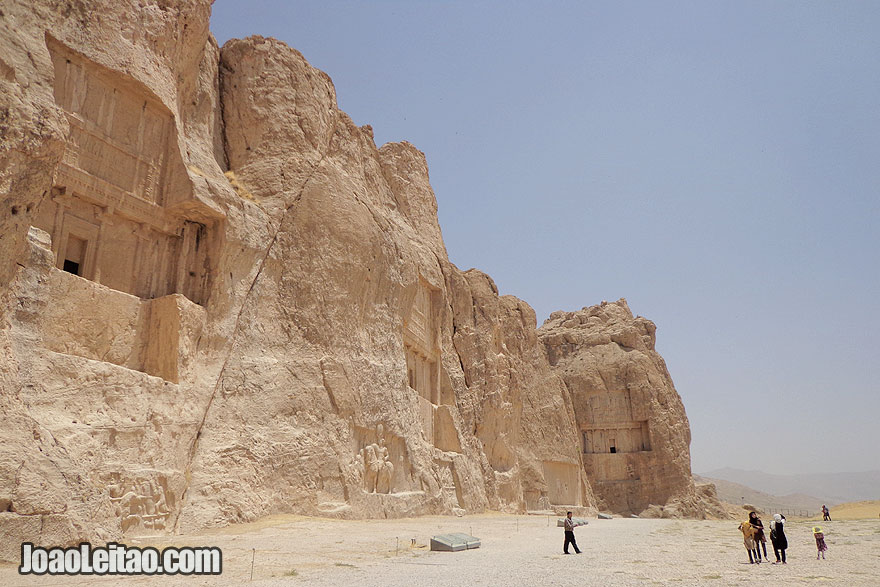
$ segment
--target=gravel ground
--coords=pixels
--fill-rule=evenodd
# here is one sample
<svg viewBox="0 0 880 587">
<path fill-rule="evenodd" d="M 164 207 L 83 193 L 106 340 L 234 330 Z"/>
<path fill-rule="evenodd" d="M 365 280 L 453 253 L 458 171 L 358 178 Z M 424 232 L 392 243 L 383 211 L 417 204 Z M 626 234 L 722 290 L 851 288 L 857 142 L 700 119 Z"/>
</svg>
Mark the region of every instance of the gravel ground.
<svg viewBox="0 0 880 587">
<path fill-rule="evenodd" d="M 829 549 L 825 561 L 818 560 L 810 528 L 815 522 L 791 520 L 786 526 L 789 542 L 788 565 L 750 565 L 735 521 L 709 521 L 630 519 L 595 520 L 575 531 L 583 555 L 562 555 L 563 531 L 555 526 L 556 518 L 488 514 L 462 517 L 430 517 L 398 520 L 346 521 L 285 516 L 196 535 L 129 541 L 129 545 L 219 546 L 223 551 L 223 574 L 218 577 L 23 577 L 16 574 L 17 565 L 0 565 L 0 585 L 83 585 L 121 583 L 125 585 L 184 585 L 325 586 L 352 585 L 394 587 L 481 585 L 731 585 L 760 583 L 794 585 L 817 583 L 852 586 L 880 586 L 880 520 L 837 521 L 823 524 Z M 480 549 L 454 553 L 428 551 L 429 536 L 449 532 L 465 532 L 483 540 Z"/>
</svg>

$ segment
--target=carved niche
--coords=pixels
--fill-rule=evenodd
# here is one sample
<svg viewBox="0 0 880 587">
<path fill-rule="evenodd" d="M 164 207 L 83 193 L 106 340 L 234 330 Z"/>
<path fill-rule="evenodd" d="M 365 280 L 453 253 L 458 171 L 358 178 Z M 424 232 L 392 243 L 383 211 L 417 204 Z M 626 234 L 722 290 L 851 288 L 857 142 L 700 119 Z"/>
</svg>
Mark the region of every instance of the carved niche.
<svg viewBox="0 0 880 587">
<path fill-rule="evenodd" d="M 391 494 L 409 490 L 412 484 L 411 467 L 408 461 L 405 442 L 402 438 L 386 430 L 382 424 L 377 424 L 374 429 L 355 426 L 355 441 L 358 447 L 354 462 L 355 469 L 360 472 L 364 492 L 370 494 Z"/>
<path fill-rule="evenodd" d="M 364 475 L 363 479 L 365 493 L 391 493 L 394 466 L 390 459 L 385 439 L 383 425 L 379 424 L 376 429 L 377 441 L 367 445 L 359 452 L 363 465 Z"/>
<path fill-rule="evenodd" d="M 581 491 L 579 467 L 575 464 L 552 461 L 542 461 L 544 477 L 546 485 L 546 495 L 549 504 L 558 505 L 572 505 L 577 506 L 581 505 Z"/>
</svg>

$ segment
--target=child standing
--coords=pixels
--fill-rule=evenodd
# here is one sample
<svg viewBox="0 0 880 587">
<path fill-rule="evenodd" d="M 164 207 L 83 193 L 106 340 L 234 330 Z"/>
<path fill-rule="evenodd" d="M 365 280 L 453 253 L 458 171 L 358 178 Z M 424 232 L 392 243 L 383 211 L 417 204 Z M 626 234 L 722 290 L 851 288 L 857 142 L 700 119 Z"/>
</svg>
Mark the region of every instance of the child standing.
<svg viewBox="0 0 880 587">
<path fill-rule="evenodd" d="M 825 542 L 824 534 L 819 526 L 813 528 L 813 532 L 817 547 L 817 560 L 819 559 L 820 555 L 823 560 L 825 559 L 825 551 L 827 551 L 827 546 Z"/>
</svg>

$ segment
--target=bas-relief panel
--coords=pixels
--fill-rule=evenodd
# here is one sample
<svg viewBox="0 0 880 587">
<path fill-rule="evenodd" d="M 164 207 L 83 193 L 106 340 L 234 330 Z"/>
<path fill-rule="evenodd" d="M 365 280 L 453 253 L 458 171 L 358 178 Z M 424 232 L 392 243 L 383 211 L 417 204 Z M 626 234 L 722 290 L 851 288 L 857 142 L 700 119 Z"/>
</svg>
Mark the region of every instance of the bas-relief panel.
<svg viewBox="0 0 880 587">
<path fill-rule="evenodd" d="M 600 481 L 637 481 L 641 478 L 639 465 L 641 460 L 638 455 L 630 454 L 592 454 L 583 456 L 586 470 L 591 480 Z"/>
<path fill-rule="evenodd" d="M 174 493 L 169 487 L 168 479 L 165 474 L 154 472 L 142 472 L 138 474 L 122 472 L 106 474 L 102 481 L 108 492 L 110 501 L 119 520 L 123 533 L 135 533 L 146 530 L 165 530 L 168 518 L 174 510 L 176 501 Z"/>
<path fill-rule="evenodd" d="M 434 470 L 436 473 L 441 493 L 445 502 L 455 507 L 464 509 L 464 501 L 454 461 L 449 460 L 435 459 L 434 464 Z"/>
<path fill-rule="evenodd" d="M 359 473 L 363 492 L 369 494 L 407 494 L 413 491 L 440 491 L 446 503 L 451 507 L 462 507 L 464 502 L 453 456 L 447 455 L 435 459 L 431 469 L 416 470 L 410 462 L 405 440 L 401 437 L 387 431 L 381 423 L 374 428 L 354 426 L 354 439 L 357 450 L 353 461 L 354 467 Z"/>
<path fill-rule="evenodd" d="M 633 421 L 630 392 L 626 390 L 619 391 L 607 391 L 591 394 L 587 398 L 588 420 L 591 426 L 629 421 Z"/>
<path fill-rule="evenodd" d="M 432 291 L 424 283 L 419 282 L 410 313 L 405 323 L 405 328 L 413 345 L 423 352 L 432 354 L 436 347 L 436 333 Z"/>
<path fill-rule="evenodd" d="M 411 469 L 407 456 L 404 439 L 387 431 L 381 423 L 372 429 L 355 426 L 355 439 L 357 450 L 354 460 L 355 469 L 360 471 L 364 493 L 396 493 L 409 490 L 412 486 Z"/>
</svg>

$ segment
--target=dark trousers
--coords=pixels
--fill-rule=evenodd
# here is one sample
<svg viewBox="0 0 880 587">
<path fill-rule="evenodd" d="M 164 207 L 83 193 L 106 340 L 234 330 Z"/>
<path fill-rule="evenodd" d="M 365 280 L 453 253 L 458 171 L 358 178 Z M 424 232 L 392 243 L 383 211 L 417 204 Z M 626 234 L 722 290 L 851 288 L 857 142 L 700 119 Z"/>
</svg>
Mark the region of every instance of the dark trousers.
<svg viewBox="0 0 880 587">
<path fill-rule="evenodd" d="M 581 553 L 576 543 L 575 537 L 573 531 L 565 531 L 565 540 L 563 549 L 565 554 L 568 554 L 569 543 L 573 546 L 576 553 Z"/>
<path fill-rule="evenodd" d="M 774 545 L 774 552 L 778 563 L 781 559 L 781 562 L 786 562 L 786 556 L 785 549 L 781 549 Z M 781 552 L 781 556 L 780 558 L 780 554 Z"/>
</svg>

